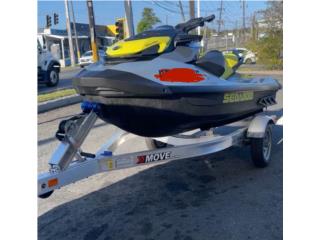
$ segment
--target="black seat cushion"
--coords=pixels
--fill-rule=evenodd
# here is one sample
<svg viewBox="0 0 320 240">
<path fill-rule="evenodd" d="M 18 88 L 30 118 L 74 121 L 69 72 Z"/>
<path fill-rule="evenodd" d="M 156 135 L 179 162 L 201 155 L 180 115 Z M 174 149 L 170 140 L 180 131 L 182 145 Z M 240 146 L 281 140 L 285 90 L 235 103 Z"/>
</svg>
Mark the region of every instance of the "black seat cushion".
<svg viewBox="0 0 320 240">
<path fill-rule="evenodd" d="M 213 51 L 207 52 L 204 56 L 197 60 L 195 64 L 201 68 L 219 77 L 222 76 L 225 71 L 225 60 L 223 55 L 220 51 L 214 50 Z"/>
</svg>

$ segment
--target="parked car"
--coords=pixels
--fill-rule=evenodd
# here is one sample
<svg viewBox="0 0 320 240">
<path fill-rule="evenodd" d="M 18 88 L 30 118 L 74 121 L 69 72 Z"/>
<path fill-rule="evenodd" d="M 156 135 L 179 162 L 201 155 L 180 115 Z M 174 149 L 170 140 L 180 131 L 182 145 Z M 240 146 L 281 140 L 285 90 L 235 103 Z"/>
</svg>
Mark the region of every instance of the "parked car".
<svg viewBox="0 0 320 240">
<path fill-rule="evenodd" d="M 248 64 L 255 64 L 257 59 L 257 58 L 254 52 L 251 51 L 245 48 L 236 48 L 233 50 L 236 50 L 243 59 L 243 63 Z"/>
<path fill-rule="evenodd" d="M 54 57 L 51 53 L 51 52 L 47 50 L 40 44 L 39 39 L 37 42 L 38 47 L 37 52 L 38 65 L 37 63 L 38 71 L 38 82 L 40 83 L 44 83 L 49 87 L 57 86 L 59 82 L 59 78 L 60 66 L 59 60 Z"/>
<path fill-rule="evenodd" d="M 83 69 L 83 67 L 88 65 L 94 62 L 93 61 L 92 51 L 88 51 L 86 52 L 80 57 L 79 62 L 80 67 L 82 67 Z M 105 51 L 101 50 L 98 50 L 99 58 L 102 59 L 106 58 L 106 56 Z"/>
</svg>

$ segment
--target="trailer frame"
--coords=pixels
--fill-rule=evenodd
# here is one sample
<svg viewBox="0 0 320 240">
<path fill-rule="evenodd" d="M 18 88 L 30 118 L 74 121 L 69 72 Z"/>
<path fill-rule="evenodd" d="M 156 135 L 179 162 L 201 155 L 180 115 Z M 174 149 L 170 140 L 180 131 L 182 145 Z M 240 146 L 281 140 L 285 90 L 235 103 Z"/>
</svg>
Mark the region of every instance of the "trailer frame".
<svg viewBox="0 0 320 240">
<path fill-rule="evenodd" d="M 52 156 L 49 162 L 49 171 L 38 175 L 38 196 L 41 198 L 47 198 L 57 189 L 99 173 L 149 164 L 153 164 L 160 161 L 170 161 L 201 157 L 218 152 L 233 146 L 241 146 L 255 142 L 251 146 L 262 148 L 251 152 L 264 152 L 263 148 L 270 147 L 272 139 L 265 134 L 270 125 L 276 123 L 276 117 L 261 113 L 237 122 L 213 129 L 202 130 L 198 129 L 173 136 L 154 138 L 153 141 L 165 143 L 167 147 L 123 154 L 114 155 L 114 152 L 118 147 L 131 138 L 137 136 L 119 129 L 106 142 L 95 154 L 82 152 L 81 146 L 87 136 L 94 125 L 98 117 L 94 110 L 87 113 L 82 113 L 60 123 L 56 136 L 61 142 Z M 258 159 L 262 165 L 254 162 L 257 167 L 265 167 L 268 163 L 270 159 L 263 159 L 263 153 Z M 254 161 L 257 156 L 252 156 Z M 270 153 L 271 149 L 266 149 Z"/>
</svg>

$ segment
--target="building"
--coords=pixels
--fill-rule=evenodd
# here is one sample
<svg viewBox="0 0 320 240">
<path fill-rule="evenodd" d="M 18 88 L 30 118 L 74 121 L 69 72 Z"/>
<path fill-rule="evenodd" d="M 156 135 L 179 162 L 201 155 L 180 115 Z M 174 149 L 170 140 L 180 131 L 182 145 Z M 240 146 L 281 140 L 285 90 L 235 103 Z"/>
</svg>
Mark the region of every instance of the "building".
<svg viewBox="0 0 320 240">
<path fill-rule="evenodd" d="M 64 67 L 70 65 L 70 53 L 69 48 L 68 35 L 66 30 L 58 29 L 54 29 L 38 28 L 38 39 L 41 45 L 46 47 L 60 62 L 61 66 Z M 90 36 L 89 25 L 81 23 L 76 23 L 76 28 L 77 32 L 80 55 L 91 49 L 90 40 Z M 113 33 L 105 26 L 100 25 L 96 25 L 95 28 L 97 39 L 97 44 L 100 49 L 104 49 L 113 43 L 115 38 Z M 73 34 L 74 44 L 73 43 L 76 60 L 77 58 L 77 51 L 76 47 L 74 34 Z M 73 26 L 71 24 L 71 29 L 72 33 L 74 33 Z"/>
</svg>

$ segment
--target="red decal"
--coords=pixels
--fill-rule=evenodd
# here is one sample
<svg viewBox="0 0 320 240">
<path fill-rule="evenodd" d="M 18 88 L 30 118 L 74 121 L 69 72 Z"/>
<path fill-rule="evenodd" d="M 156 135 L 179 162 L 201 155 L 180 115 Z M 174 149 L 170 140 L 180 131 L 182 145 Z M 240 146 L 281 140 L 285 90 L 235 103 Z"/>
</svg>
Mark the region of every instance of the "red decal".
<svg viewBox="0 0 320 240">
<path fill-rule="evenodd" d="M 159 70 L 159 74 L 155 74 L 154 76 L 160 80 L 162 81 L 173 82 L 197 82 L 201 81 L 205 79 L 203 74 L 200 74 L 195 71 L 195 70 L 188 68 L 174 68 L 172 69 L 163 69 Z"/>
<path fill-rule="evenodd" d="M 146 163 L 154 162 L 162 160 L 166 160 L 170 158 L 171 158 L 171 152 L 157 152 L 159 153 L 155 153 L 147 155 L 137 156 L 137 164 Z"/>
<path fill-rule="evenodd" d="M 137 164 L 145 163 L 145 160 L 146 156 L 137 156 Z"/>
</svg>

